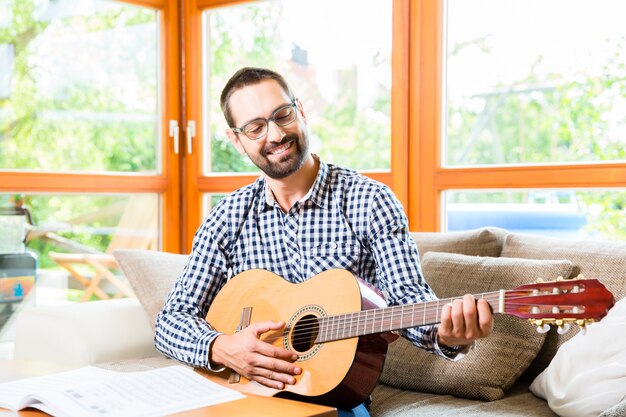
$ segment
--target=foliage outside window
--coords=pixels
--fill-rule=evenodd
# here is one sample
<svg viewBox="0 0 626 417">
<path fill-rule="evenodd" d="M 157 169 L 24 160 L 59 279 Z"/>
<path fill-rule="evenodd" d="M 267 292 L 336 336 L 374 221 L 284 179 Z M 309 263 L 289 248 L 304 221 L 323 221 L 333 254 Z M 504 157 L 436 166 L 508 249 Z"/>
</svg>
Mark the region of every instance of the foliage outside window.
<svg viewBox="0 0 626 417">
<path fill-rule="evenodd" d="M 556 1 L 476 0 L 471 2 L 451 0 L 446 2 L 446 74 L 443 166 L 447 167 L 492 166 L 531 164 L 595 163 L 626 161 L 626 31 L 622 20 L 626 7 L 621 1 L 603 1 L 601 7 L 591 7 L 590 1 Z M 582 233 L 593 236 L 625 239 L 622 219 L 626 211 L 624 192 L 571 190 L 578 210 L 586 216 L 587 223 Z M 513 204 L 528 203 L 528 192 L 497 193 L 477 192 L 473 193 L 448 193 L 447 204 L 461 204 L 472 200 L 476 204 Z"/>
<path fill-rule="evenodd" d="M 589 7 L 589 2 L 557 1 L 553 2 L 476 0 L 472 2 L 449 0 L 448 5 L 446 148 L 445 164 L 450 166 L 611 161 L 626 160 L 626 35 L 622 17 L 626 11 L 626 6 L 620 1 L 604 1 L 601 7 Z M 554 30 L 554 21 L 559 21 L 559 31 Z M 522 28 L 533 27 L 532 34 Z"/>
<path fill-rule="evenodd" d="M 47 1 L 23 0 L 3 0 L 0 24 L 0 133 L 0 169 L 47 171 L 111 171 L 156 173 L 160 168 L 157 160 L 158 132 L 157 11 L 109 1 L 83 2 L 72 0 Z"/>
<path fill-rule="evenodd" d="M 79 172 L 114 172 L 157 173 L 160 169 L 157 149 L 159 145 L 158 31 L 158 13 L 153 10 L 111 1 L 88 1 L 66 0 L 48 1 L 26 0 L 1 0 L 0 5 L 0 170 Z M 0 195 L 0 206 L 12 206 L 18 198 L 30 210 L 36 229 L 46 230 L 86 250 L 102 252 L 107 249 L 129 196 L 108 195 L 88 196 L 23 194 L 18 191 Z M 54 241 L 43 237 L 28 242 L 28 249 L 37 253 L 40 269 L 54 266 L 47 256 L 48 251 L 72 251 L 71 246 L 58 246 Z"/>
<path fill-rule="evenodd" d="M 228 141 L 223 132 L 226 127 L 219 106 L 219 95 L 223 86 L 235 70 L 244 66 L 256 66 L 272 68 L 285 76 L 304 106 L 311 135 L 311 149 L 326 161 L 362 170 L 390 169 L 391 16 L 391 2 L 371 2 L 365 9 L 358 0 L 340 1 L 277 0 L 206 11 L 204 15 L 205 63 L 205 119 L 208 130 L 205 135 L 210 144 L 205 148 L 211 150 L 205 157 L 205 172 L 257 172 L 246 156 L 240 156 Z M 357 17 L 352 11 L 357 9 L 361 11 Z"/>
</svg>

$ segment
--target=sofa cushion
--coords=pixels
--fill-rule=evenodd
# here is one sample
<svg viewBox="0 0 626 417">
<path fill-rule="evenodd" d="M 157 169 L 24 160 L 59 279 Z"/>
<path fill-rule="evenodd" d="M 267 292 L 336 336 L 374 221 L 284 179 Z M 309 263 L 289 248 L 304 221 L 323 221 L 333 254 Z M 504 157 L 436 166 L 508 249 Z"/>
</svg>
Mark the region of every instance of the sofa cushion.
<svg viewBox="0 0 626 417">
<path fill-rule="evenodd" d="M 506 236 L 501 256 L 535 259 L 569 259 L 573 265 L 572 278 L 582 273 L 586 278 L 597 278 L 612 292 L 617 300 L 624 298 L 626 294 L 626 242 L 602 240 L 571 240 L 520 234 L 510 234 Z"/>
<path fill-rule="evenodd" d="M 66 305 L 30 306 L 21 311 L 16 321 L 15 359 L 45 362 L 71 367 L 84 366 L 102 362 L 121 360 L 129 358 L 145 358 L 158 355 L 153 343 L 153 335 L 146 316 L 142 314 L 143 308 L 135 298 L 104 300 Z"/>
<path fill-rule="evenodd" d="M 403 338 L 391 345 L 381 379 L 382 383 L 401 388 L 492 401 L 503 397 L 505 392 L 530 364 L 542 345 L 545 335 L 537 333 L 534 327 L 515 317 L 497 314 L 494 318 L 494 334 L 478 341 L 474 350 L 458 361 L 450 361 L 419 350 Z M 475 257 L 463 255 L 429 252 L 424 255 L 422 266 L 426 280 L 439 298 L 455 297 L 467 293 L 477 293 L 507 289 L 532 282 L 539 278 L 549 279 L 570 274 L 572 266 L 568 260 L 532 260 L 505 258 Z"/>
<path fill-rule="evenodd" d="M 626 296 L 626 242 L 602 240 L 573 240 L 521 234 L 508 234 L 505 240 L 502 256 L 535 259 L 569 259 L 574 265 L 571 277 L 575 277 L 580 274 L 588 278 L 597 278 L 612 292 L 617 300 Z M 573 337 L 578 332 L 575 328 L 564 335 L 559 335 L 554 328 L 548 333 L 545 343 L 536 359 L 524 376 L 526 380 L 532 380 L 542 371 L 546 368 L 562 344 Z"/>
<path fill-rule="evenodd" d="M 163 307 L 167 297 L 175 281 L 182 272 L 187 262 L 188 256 L 155 251 L 128 249 L 120 249 L 113 252 L 114 256 L 149 318 L 150 324 L 154 330 L 157 315 Z"/>
<path fill-rule="evenodd" d="M 600 322 L 589 326 L 586 334 L 579 333 L 561 346 L 548 368 L 535 379 L 531 386 L 531 391 L 538 396 L 547 400 L 550 407 L 559 415 L 597 416 L 606 410 L 619 404 L 624 398 L 626 391 L 626 338 L 622 337 L 626 334 L 626 299 L 621 299 Z"/>
<path fill-rule="evenodd" d="M 622 402 L 602 412 L 598 417 L 622 417 L 626 416 L 626 400 L 625 398 Z"/>
<path fill-rule="evenodd" d="M 466 255 L 498 257 L 500 255 L 505 237 L 507 233 L 506 230 L 498 228 L 483 228 L 466 231 L 441 233 L 437 232 L 412 232 L 411 235 L 417 244 L 421 259 L 425 253 L 430 251 L 437 252 L 457 253 Z"/>
<path fill-rule="evenodd" d="M 550 409 L 545 401 L 536 397 L 528 391 L 528 385 L 518 383 L 507 392 L 505 397 L 497 401 L 489 402 L 459 398 L 449 395 L 443 395 L 403 390 L 379 384 L 372 394 L 372 402 L 370 411 L 371 417 L 449 417 L 453 416 L 462 417 L 558 417 Z"/>
</svg>

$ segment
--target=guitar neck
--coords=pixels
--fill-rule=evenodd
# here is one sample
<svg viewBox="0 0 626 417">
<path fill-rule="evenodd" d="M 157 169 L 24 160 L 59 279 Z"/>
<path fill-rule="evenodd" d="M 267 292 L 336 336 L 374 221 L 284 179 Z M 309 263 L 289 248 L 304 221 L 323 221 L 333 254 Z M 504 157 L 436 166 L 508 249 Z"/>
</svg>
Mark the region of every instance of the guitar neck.
<svg viewBox="0 0 626 417">
<path fill-rule="evenodd" d="M 357 312 L 324 317 L 319 319 L 319 332 L 315 342 L 320 343 L 373 334 L 381 333 L 408 328 L 435 324 L 439 323 L 441 310 L 444 305 L 462 297 L 452 297 L 428 302 L 365 310 Z M 486 299 L 494 311 L 500 313 L 504 312 L 503 299 L 503 291 L 495 291 L 473 295 L 477 299 Z"/>
</svg>

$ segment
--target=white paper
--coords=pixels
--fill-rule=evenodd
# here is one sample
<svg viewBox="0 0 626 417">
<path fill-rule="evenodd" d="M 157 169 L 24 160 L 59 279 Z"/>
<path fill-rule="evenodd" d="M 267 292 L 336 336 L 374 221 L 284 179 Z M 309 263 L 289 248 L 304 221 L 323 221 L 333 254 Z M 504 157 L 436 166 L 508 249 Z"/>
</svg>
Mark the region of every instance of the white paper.
<svg viewBox="0 0 626 417">
<path fill-rule="evenodd" d="M 104 371 L 109 374 L 103 377 L 99 368 L 82 368 L 74 372 L 78 373 L 82 383 L 62 383 L 54 389 L 47 388 L 28 391 L 37 402 L 29 404 L 53 415 L 61 415 L 71 417 L 107 416 L 124 417 L 143 417 L 162 416 L 182 411 L 204 407 L 245 397 L 238 392 L 210 381 L 191 370 L 182 366 L 173 366 L 143 372 L 123 373 Z M 25 383 L 29 380 L 21 380 L 0 385 L 0 402 L 2 402 L 4 385 Z M 97 369 L 94 380 L 89 375 L 93 369 Z M 42 381 L 36 381 L 39 387 Z M 76 375 L 69 375 L 70 380 Z M 15 410 L 15 407 L 7 407 Z"/>
<path fill-rule="evenodd" d="M 0 383 L 0 407 L 7 408 L 15 411 L 26 406 L 23 402 L 29 395 L 38 392 L 51 389 L 58 389 L 70 385 L 75 385 L 87 381 L 95 382 L 119 374 L 116 372 L 94 367 L 83 367 L 75 370 L 43 376 L 23 379 L 4 383 Z"/>
</svg>

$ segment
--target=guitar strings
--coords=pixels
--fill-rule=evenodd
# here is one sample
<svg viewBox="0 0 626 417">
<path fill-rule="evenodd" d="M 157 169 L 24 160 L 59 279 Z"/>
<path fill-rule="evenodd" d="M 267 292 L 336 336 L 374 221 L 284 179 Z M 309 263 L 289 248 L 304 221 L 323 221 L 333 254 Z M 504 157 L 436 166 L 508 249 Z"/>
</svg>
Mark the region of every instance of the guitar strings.
<svg viewBox="0 0 626 417">
<path fill-rule="evenodd" d="M 339 328 L 335 332 L 334 327 L 342 325 L 344 326 L 342 335 L 345 335 L 346 326 L 350 320 L 349 330 L 355 329 L 358 331 L 362 324 L 364 332 L 369 324 L 377 321 L 381 321 L 381 325 L 388 321 L 396 320 L 400 317 L 409 316 L 409 318 L 417 314 L 411 312 L 410 309 L 425 306 L 417 315 L 422 314 L 430 320 L 436 319 L 440 310 L 441 305 L 460 298 L 455 296 L 454 298 L 443 299 L 427 302 L 420 304 L 413 304 L 402 306 L 396 306 L 388 307 L 393 312 L 387 316 L 375 312 L 385 310 L 364 310 L 356 312 L 346 313 L 323 317 L 316 317 L 299 321 L 296 336 L 293 340 L 294 343 L 309 341 L 314 333 L 327 333 L 339 335 Z M 498 301 L 499 297 L 499 292 L 476 294 L 491 302 Z M 270 337 L 262 340 L 269 342 L 277 340 L 282 338 L 293 330 L 293 326 L 289 326 L 285 328 L 280 336 Z M 533 295 L 521 295 L 519 296 L 510 296 L 506 298 L 506 302 L 510 304 L 514 301 L 520 299 L 527 299 Z M 379 330 L 364 334 L 370 334 L 383 333 L 388 331 L 397 330 L 392 328 L 384 330 Z M 435 324 L 439 321 L 434 321 L 430 323 L 424 323 L 409 327 L 418 327 Z M 355 337 L 359 335 L 345 336 L 334 338 L 328 341 Z M 363 320 L 360 319 L 354 320 L 356 315 L 364 315 Z M 371 317 L 367 317 L 364 313 L 371 311 L 373 313 Z M 314 329 L 321 329 L 325 327 L 326 332 L 318 331 L 314 331 Z M 432 314 L 437 312 L 437 316 Z"/>
<path fill-rule="evenodd" d="M 348 313 L 324 317 L 318 317 L 302 320 L 298 323 L 311 323 L 313 324 L 302 326 L 298 326 L 297 336 L 293 339 L 294 343 L 300 341 L 310 340 L 314 332 L 312 329 L 320 329 L 327 325 L 326 332 L 316 332 L 328 334 L 330 328 L 330 335 L 334 334 L 339 335 L 339 327 L 335 332 L 334 327 L 344 325 L 351 321 L 350 330 L 355 329 L 358 331 L 363 322 L 363 331 L 372 323 L 379 320 L 383 324 L 387 321 L 395 320 L 401 316 L 411 316 L 411 311 L 405 311 L 399 306 L 394 306 L 396 310 L 402 311 L 393 311 L 387 316 L 377 314 L 375 310 L 371 310 L 374 313 L 371 317 L 364 317 L 364 321 L 357 319 L 356 323 L 353 321 L 355 316 L 370 310 L 365 310 L 358 312 Z M 407 327 L 418 327 L 437 323 L 437 315 L 433 315 L 433 312 L 438 313 L 439 309 L 437 306 L 430 306 L 418 314 L 425 314 L 431 322 Z M 286 331 L 288 334 L 294 328 L 290 326 L 283 330 L 281 337 L 267 337 L 264 341 L 272 341 L 284 337 Z M 398 330 L 393 328 L 377 330 L 367 334 L 383 333 L 387 331 Z M 332 340 L 344 339 L 357 336 L 345 336 L 345 326 L 344 328 L 343 335 Z M 510 301 L 516 298 L 509 298 Z M 521 299 L 527 297 L 517 297 Z M 399 326 L 399 328 L 404 328 L 404 326 Z M 441 302 L 446 300 L 438 300 Z"/>
<path fill-rule="evenodd" d="M 334 334 L 339 335 L 339 329 L 334 330 L 335 325 L 346 325 L 349 319 L 351 321 L 350 330 L 356 329 L 358 333 L 361 323 L 359 318 L 355 324 L 353 319 L 355 315 L 361 314 L 369 310 L 364 310 L 360 312 L 347 313 L 325 317 L 318 317 L 302 320 L 298 323 L 314 323 L 308 326 L 299 326 L 297 336 L 292 340 L 295 342 L 309 340 L 314 332 L 310 329 L 320 329 L 330 322 L 330 335 Z M 386 317 L 382 314 L 379 316 L 374 312 L 379 310 L 370 310 L 375 313 L 370 317 L 366 317 L 363 326 L 364 331 L 369 324 L 380 320 L 382 325 L 387 321 L 395 320 L 400 316 L 411 315 L 411 313 L 402 309 L 401 306 L 394 306 L 393 309 L 402 311 L 394 311 Z M 432 316 L 433 311 L 438 312 L 439 308 L 430 306 L 423 310 L 420 314 L 428 314 L 428 319 L 432 320 L 437 318 L 437 316 Z M 288 334 L 294 327 L 286 327 L 280 337 L 271 337 L 263 340 L 272 341 L 284 337 L 286 331 Z M 525 299 L 529 297 L 528 294 L 516 297 L 507 297 L 509 303 L 518 299 Z M 345 336 L 345 326 L 341 337 L 336 337 L 327 341 L 356 337 L 359 335 L 349 336 Z M 437 324 L 437 319 L 429 323 L 425 323 L 406 327 L 420 327 L 426 325 Z M 377 330 L 367 334 L 371 334 L 382 333 L 398 329 L 391 328 L 384 330 Z M 324 333 L 329 334 L 328 327 Z M 441 302 L 446 301 L 449 299 L 438 300 Z M 400 330 L 406 326 L 399 326 Z M 433 302 L 423 303 L 426 304 L 432 304 Z M 409 307 L 417 306 L 420 304 L 416 304 Z M 495 295 L 495 293 L 491 293 L 488 295 Z M 323 333 L 318 331 L 317 333 Z"/>
</svg>

